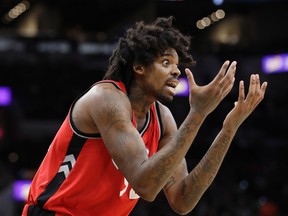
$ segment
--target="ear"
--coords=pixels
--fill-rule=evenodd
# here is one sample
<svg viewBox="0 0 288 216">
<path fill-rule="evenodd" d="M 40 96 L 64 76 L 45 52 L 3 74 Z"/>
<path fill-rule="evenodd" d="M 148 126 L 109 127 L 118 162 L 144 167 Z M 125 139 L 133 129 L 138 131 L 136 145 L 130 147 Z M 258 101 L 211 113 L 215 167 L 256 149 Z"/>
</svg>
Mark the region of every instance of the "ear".
<svg viewBox="0 0 288 216">
<path fill-rule="evenodd" d="M 139 75 L 143 75 L 145 71 L 144 67 L 142 65 L 138 64 L 133 64 L 133 68 L 134 72 L 138 74 Z"/>
</svg>

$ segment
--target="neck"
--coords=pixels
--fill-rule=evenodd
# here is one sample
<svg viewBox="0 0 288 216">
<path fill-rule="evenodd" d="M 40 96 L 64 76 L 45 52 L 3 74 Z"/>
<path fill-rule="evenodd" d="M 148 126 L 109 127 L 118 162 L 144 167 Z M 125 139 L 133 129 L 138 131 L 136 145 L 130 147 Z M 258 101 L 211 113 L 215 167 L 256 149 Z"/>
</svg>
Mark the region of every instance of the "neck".
<svg viewBox="0 0 288 216">
<path fill-rule="evenodd" d="M 131 89 L 129 96 L 128 96 L 130 100 L 132 108 L 137 118 L 146 118 L 146 115 L 152 104 L 154 103 L 155 99 L 148 96 L 147 96 L 145 91 L 138 86 L 133 86 L 132 84 Z"/>
</svg>

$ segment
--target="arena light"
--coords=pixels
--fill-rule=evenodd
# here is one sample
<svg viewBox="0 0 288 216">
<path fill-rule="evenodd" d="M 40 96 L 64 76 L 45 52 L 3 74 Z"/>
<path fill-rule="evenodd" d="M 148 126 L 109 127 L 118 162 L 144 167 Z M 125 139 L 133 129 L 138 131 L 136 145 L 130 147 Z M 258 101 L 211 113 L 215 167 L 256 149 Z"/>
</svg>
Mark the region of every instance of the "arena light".
<svg viewBox="0 0 288 216">
<path fill-rule="evenodd" d="M 10 88 L 6 86 L 0 86 L 0 106 L 9 106 L 12 102 L 12 93 Z"/>
<path fill-rule="evenodd" d="M 179 78 L 179 83 L 177 87 L 176 88 L 176 96 L 188 96 L 189 94 L 189 87 L 188 80 L 185 78 Z"/>
<path fill-rule="evenodd" d="M 27 200 L 30 187 L 31 183 L 31 180 L 15 180 L 13 184 L 13 198 L 17 201 L 25 201 Z"/>
<path fill-rule="evenodd" d="M 198 20 L 196 23 L 196 25 L 198 29 L 202 29 L 206 28 L 219 21 L 220 21 L 220 20 L 225 18 L 225 11 L 221 9 L 218 9 L 218 10 L 207 16 L 203 17 L 203 18 Z"/>
<path fill-rule="evenodd" d="M 288 53 L 284 53 L 282 54 L 278 54 L 263 56 L 262 59 L 262 69 L 263 73 L 270 74 L 285 72 L 288 72 Z"/>
<path fill-rule="evenodd" d="M 30 8 L 30 4 L 29 1 L 23 0 L 23 1 L 19 3 L 9 10 L 4 16 L 3 18 L 2 16 L 2 22 L 7 24 L 12 21 L 19 17 L 19 16 L 25 12 Z"/>
</svg>

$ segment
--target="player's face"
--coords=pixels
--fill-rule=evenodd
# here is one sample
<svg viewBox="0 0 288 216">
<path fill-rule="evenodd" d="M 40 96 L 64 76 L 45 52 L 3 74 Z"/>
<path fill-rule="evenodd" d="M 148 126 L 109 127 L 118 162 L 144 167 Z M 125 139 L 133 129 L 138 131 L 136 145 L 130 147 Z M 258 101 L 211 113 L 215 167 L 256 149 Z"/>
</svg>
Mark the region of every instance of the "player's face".
<svg viewBox="0 0 288 216">
<path fill-rule="evenodd" d="M 171 102 L 176 93 L 175 89 L 179 83 L 178 78 L 181 73 L 178 67 L 179 59 L 176 50 L 171 48 L 166 50 L 163 55 L 157 58 L 154 63 L 147 68 L 148 72 L 146 73 L 147 77 L 146 77 L 149 84 L 149 88 L 151 88 L 152 93 L 157 100 L 165 102 Z"/>
</svg>

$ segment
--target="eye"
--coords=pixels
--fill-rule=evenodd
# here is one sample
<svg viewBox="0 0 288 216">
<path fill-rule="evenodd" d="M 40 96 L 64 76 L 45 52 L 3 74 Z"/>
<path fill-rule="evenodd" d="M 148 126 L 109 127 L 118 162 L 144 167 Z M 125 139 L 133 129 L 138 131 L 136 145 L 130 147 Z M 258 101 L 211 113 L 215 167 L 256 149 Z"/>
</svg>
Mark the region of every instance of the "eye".
<svg viewBox="0 0 288 216">
<path fill-rule="evenodd" d="M 169 66 L 169 64 L 170 64 L 168 60 L 164 60 L 163 63 L 164 66 Z"/>
</svg>

